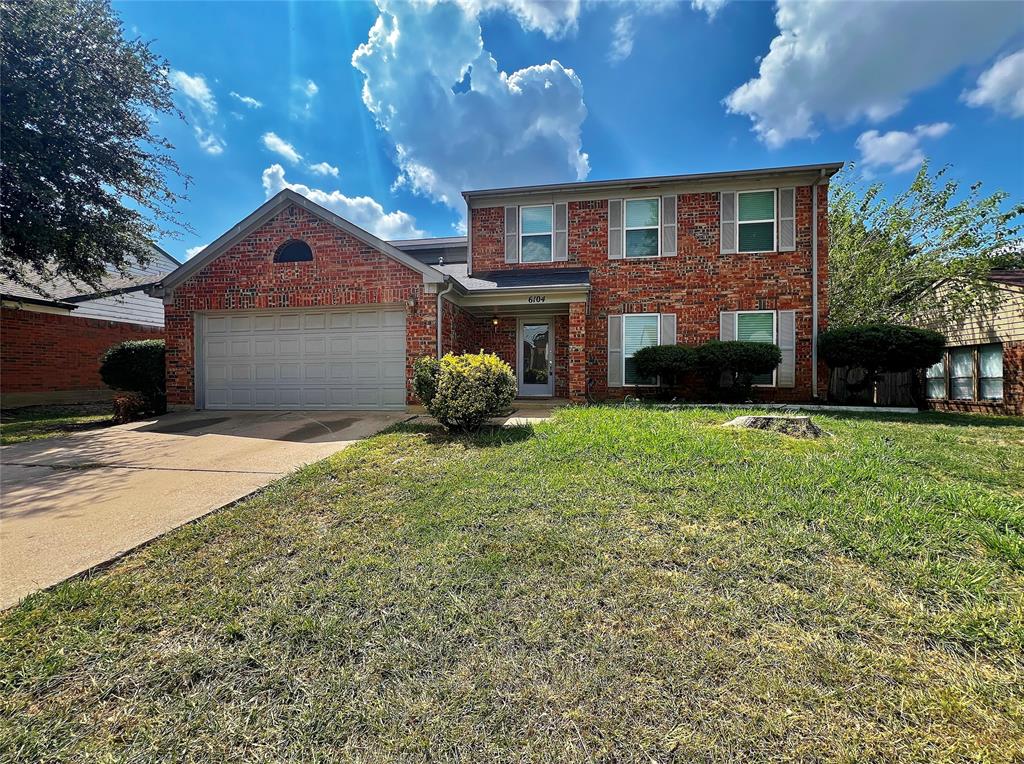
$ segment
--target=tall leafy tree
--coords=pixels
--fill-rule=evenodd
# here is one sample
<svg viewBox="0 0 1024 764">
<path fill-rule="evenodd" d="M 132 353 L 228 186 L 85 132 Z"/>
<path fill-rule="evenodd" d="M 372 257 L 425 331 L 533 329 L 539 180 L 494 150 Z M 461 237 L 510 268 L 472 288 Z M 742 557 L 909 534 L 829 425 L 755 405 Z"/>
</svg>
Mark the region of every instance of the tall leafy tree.
<svg viewBox="0 0 1024 764">
<path fill-rule="evenodd" d="M 960 183 L 950 177 L 948 166 L 933 172 L 925 162 L 908 188 L 887 201 L 883 186 L 878 182 L 866 185 L 857 181 L 852 166 L 832 180 L 829 205 L 829 244 L 830 326 L 837 328 L 872 322 L 906 322 L 915 315 L 938 313 L 955 320 L 994 295 L 985 277 L 992 269 L 1024 267 L 1024 241 L 1021 237 L 1024 203 L 1007 204 L 1008 194 L 1002 191 L 983 196 L 979 182 L 962 192 Z M 936 292 L 932 287 L 942 279 L 954 279 L 957 288 Z"/>
<path fill-rule="evenodd" d="M 167 64 L 142 41 L 125 40 L 121 24 L 107 0 L 0 0 L 4 31 L 0 40 L 0 131 L 0 273 L 22 283 L 32 270 L 46 277 L 64 277 L 96 286 L 109 267 L 121 271 L 133 263 L 143 263 L 151 257 L 149 242 L 158 235 L 181 230 L 174 208 L 179 196 L 168 180 L 188 181 L 168 152 L 174 147 L 154 132 L 159 114 L 182 117 L 173 104 Z"/>
</svg>

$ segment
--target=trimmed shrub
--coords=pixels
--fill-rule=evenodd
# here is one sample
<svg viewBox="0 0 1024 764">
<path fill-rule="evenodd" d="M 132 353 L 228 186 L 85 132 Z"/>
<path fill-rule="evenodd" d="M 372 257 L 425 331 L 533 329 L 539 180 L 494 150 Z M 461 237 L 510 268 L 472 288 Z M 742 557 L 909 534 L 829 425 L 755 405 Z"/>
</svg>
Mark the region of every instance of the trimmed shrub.
<svg viewBox="0 0 1024 764">
<path fill-rule="evenodd" d="M 946 344 L 946 339 L 941 333 L 925 329 L 882 323 L 873 323 L 829 330 L 819 336 L 818 347 L 822 358 L 831 368 L 848 367 L 860 367 L 872 375 L 881 372 L 900 372 L 926 368 L 940 361 Z"/>
<path fill-rule="evenodd" d="M 416 360 L 414 364 L 412 385 L 414 394 L 428 410 L 436 394 L 438 377 L 440 372 L 440 363 L 435 357 L 425 356 Z"/>
<path fill-rule="evenodd" d="M 445 355 L 439 362 L 434 359 L 419 359 L 416 364 L 419 374 L 414 371 L 414 391 L 431 415 L 450 431 L 472 432 L 477 430 L 490 418 L 508 411 L 517 391 L 516 379 L 511 367 L 495 355 L 481 352 L 477 354 Z"/>
<path fill-rule="evenodd" d="M 640 377 L 660 377 L 662 385 L 670 387 L 677 383 L 683 374 L 694 369 L 696 361 L 694 349 L 680 345 L 658 345 L 643 348 L 637 351 L 633 357 L 637 373 Z"/>
<path fill-rule="evenodd" d="M 728 392 L 727 397 L 737 400 L 746 400 L 751 396 L 753 376 L 772 372 L 781 362 L 781 351 L 777 345 L 768 343 L 741 341 L 729 341 L 711 340 L 697 347 L 695 353 L 696 363 L 707 375 L 709 388 L 720 386 L 726 388 Z"/>
<path fill-rule="evenodd" d="M 113 389 L 138 393 L 144 400 L 149 413 L 163 414 L 166 410 L 165 377 L 165 344 L 163 340 L 131 340 L 114 345 L 105 352 L 101 360 L 100 375 L 104 383 Z"/>
</svg>

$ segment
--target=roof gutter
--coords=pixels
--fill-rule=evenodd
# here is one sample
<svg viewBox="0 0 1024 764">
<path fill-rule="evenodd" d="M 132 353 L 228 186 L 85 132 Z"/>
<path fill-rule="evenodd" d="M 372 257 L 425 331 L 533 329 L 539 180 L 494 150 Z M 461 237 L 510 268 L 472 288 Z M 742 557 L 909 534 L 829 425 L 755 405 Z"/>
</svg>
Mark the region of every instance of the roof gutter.
<svg viewBox="0 0 1024 764">
<path fill-rule="evenodd" d="M 818 187 L 827 177 L 825 169 L 821 169 L 819 176 L 811 186 L 812 198 L 812 337 L 811 360 L 812 399 L 818 399 L 818 336 L 819 332 L 818 289 L 818 273 L 819 269 L 818 260 Z"/>
<path fill-rule="evenodd" d="M 437 301 L 436 341 L 436 358 L 440 359 L 442 355 L 442 334 L 443 312 L 442 299 L 455 288 L 455 280 L 445 276 L 447 286 L 438 292 Z"/>
</svg>

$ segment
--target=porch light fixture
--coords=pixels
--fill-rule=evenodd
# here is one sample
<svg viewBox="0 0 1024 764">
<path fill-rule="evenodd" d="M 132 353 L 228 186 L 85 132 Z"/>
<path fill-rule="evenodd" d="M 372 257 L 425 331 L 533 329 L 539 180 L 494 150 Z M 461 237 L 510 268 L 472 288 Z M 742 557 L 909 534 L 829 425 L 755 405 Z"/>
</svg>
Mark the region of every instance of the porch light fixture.
<svg viewBox="0 0 1024 764">
<path fill-rule="evenodd" d="M 493 326 L 498 326 L 499 322 L 498 316 L 494 315 L 492 319 L 492 322 Z"/>
</svg>

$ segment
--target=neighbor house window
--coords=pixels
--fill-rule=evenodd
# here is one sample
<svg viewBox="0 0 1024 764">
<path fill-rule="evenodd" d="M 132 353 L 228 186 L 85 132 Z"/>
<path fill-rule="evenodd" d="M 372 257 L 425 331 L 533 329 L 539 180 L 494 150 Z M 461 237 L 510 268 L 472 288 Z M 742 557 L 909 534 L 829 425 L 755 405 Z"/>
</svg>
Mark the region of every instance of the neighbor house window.
<svg viewBox="0 0 1024 764">
<path fill-rule="evenodd" d="M 926 375 L 928 399 L 998 401 L 1003 399 L 1003 378 L 1002 345 L 997 343 L 978 346 L 964 346 L 948 348 L 943 359 L 928 369 Z M 948 364 L 949 372 L 947 390 L 946 369 Z"/>
<path fill-rule="evenodd" d="M 738 228 L 738 251 L 742 253 L 771 252 L 776 251 L 775 234 L 775 216 L 776 202 L 774 189 L 773 190 L 755 191 L 737 192 L 738 206 L 737 224 Z"/>
<path fill-rule="evenodd" d="M 279 247 L 276 251 L 273 259 L 275 263 L 285 263 L 313 261 L 313 254 L 311 248 L 306 242 L 299 240 L 290 240 Z"/>
<path fill-rule="evenodd" d="M 927 397 L 931 399 L 941 399 L 946 397 L 945 354 L 942 359 L 928 369 L 926 373 L 927 385 Z"/>
<path fill-rule="evenodd" d="M 637 351 L 643 348 L 660 344 L 660 314 L 635 314 L 623 316 L 623 357 L 624 371 L 623 378 L 626 385 L 657 385 L 657 378 L 641 377 L 637 374 L 633 357 Z"/>
<path fill-rule="evenodd" d="M 737 312 L 736 329 L 736 339 L 740 341 L 757 342 L 776 344 L 776 313 L 772 311 Z M 752 384 L 756 386 L 773 386 L 775 382 L 775 371 L 753 376 Z"/>
<path fill-rule="evenodd" d="M 660 225 L 660 201 L 657 197 L 650 199 L 625 199 L 625 214 L 624 233 L 625 241 L 624 252 L 626 258 L 659 257 Z"/>
<path fill-rule="evenodd" d="M 979 373 L 978 396 L 980 400 L 1003 400 L 1003 370 L 1002 345 L 997 343 L 978 347 L 978 367 Z"/>
<path fill-rule="evenodd" d="M 553 205 L 520 207 L 520 261 L 524 263 L 547 262 L 552 260 Z"/>
<path fill-rule="evenodd" d="M 949 350 L 950 376 L 950 383 L 949 398 L 959 400 L 974 400 L 974 349 L 969 347 L 959 347 Z"/>
</svg>

